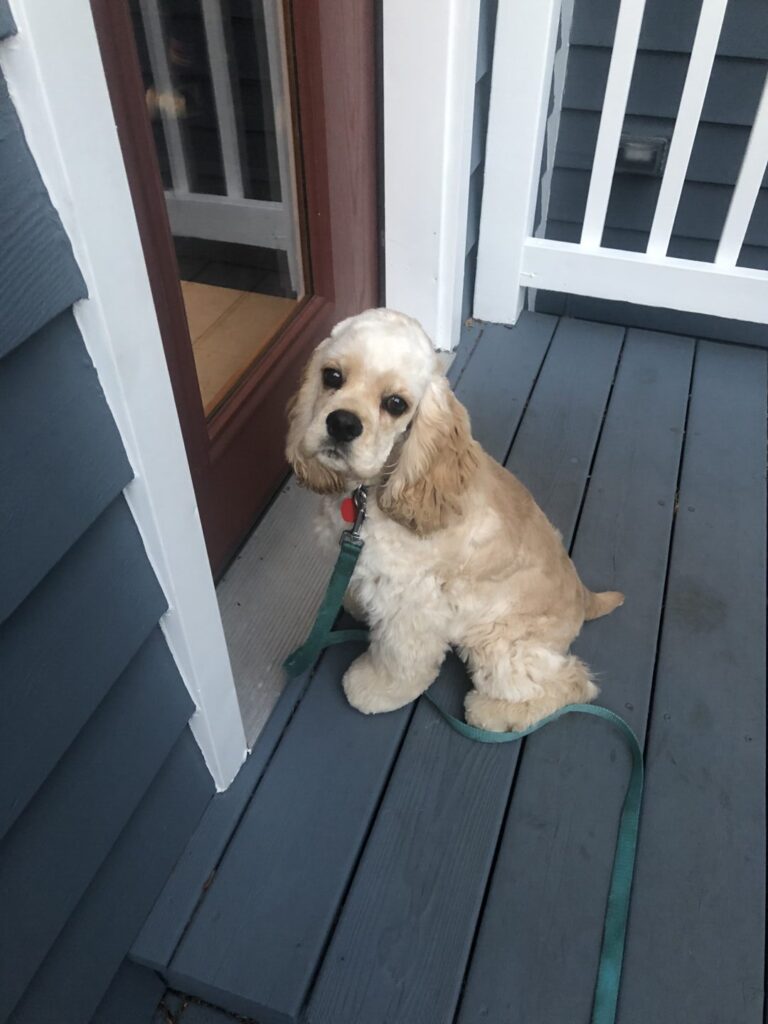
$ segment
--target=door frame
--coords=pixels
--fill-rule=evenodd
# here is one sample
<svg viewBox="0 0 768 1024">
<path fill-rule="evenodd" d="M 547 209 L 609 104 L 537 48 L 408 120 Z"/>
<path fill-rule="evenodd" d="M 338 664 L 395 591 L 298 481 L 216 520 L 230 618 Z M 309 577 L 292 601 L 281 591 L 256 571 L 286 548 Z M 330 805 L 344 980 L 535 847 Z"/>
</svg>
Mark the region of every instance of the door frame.
<svg viewBox="0 0 768 1024">
<path fill-rule="evenodd" d="M 136 476 L 124 492 L 152 565 L 170 606 L 160 624 L 196 709 L 189 724 L 218 790 L 227 789 L 247 754 L 246 740 L 169 376 L 97 40 L 89 0 L 15 0 L 13 14 L 20 33 L 2 48 L 3 69 L 31 151 L 69 238 L 88 289 L 88 298 L 75 306 L 75 316 Z"/>
<path fill-rule="evenodd" d="M 300 161 L 304 168 L 305 234 L 312 279 L 311 293 L 246 374 L 231 395 L 207 421 L 203 411 L 163 191 L 145 105 L 127 0 L 90 0 L 97 31 L 163 341 L 213 571 L 220 574 L 287 472 L 280 441 L 285 428 L 284 408 L 312 348 L 344 317 L 378 303 L 377 138 L 375 4 L 372 0 L 302 0 L 293 23 L 297 87 L 296 103 L 301 126 Z M 221 501 L 222 494 L 241 494 L 242 508 Z M 284 4 L 285 17 L 291 17 L 291 6 Z"/>
</svg>

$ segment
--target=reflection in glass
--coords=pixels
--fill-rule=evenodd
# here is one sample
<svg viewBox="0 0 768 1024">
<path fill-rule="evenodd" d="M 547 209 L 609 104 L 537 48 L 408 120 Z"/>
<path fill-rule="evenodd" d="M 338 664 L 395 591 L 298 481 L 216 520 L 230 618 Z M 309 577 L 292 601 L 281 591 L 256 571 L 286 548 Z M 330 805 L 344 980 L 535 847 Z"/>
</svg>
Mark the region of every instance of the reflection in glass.
<svg viewBox="0 0 768 1024">
<path fill-rule="evenodd" d="M 212 413 L 231 392 L 305 295 L 287 55 L 287 27 L 281 0 L 132 0 L 131 8 L 146 100 L 165 195 L 205 413 Z"/>
</svg>

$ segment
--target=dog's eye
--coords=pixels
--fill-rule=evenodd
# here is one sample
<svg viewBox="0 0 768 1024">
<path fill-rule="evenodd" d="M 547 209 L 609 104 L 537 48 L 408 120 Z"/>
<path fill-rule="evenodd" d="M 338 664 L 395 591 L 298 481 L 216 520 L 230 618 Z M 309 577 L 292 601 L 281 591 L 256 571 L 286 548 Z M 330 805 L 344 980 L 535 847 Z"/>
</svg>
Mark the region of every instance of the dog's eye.
<svg viewBox="0 0 768 1024">
<path fill-rule="evenodd" d="M 325 367 L 322 372 L 323 385 L 327 388 L 336 390 L 342 387 L 343 381 L 343 377 L 341 371 L 336 368 L 330 367 Z"/>
<path fill-rule="evenodd" d="M 393 394 L 384 398 L 382 402 L 382 407 L 391 415 L 395 417 L 399 416 L 406 412 L 408 408 L 407 402 L 399 395 Z"/>
</svg>

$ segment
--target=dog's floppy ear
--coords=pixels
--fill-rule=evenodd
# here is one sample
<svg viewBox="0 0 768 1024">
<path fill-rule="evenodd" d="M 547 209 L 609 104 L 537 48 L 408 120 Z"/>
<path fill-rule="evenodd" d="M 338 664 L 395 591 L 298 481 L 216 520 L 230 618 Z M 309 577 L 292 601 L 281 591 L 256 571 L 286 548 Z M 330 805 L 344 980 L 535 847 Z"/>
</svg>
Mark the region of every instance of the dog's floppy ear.
<svg viewBox="0 0 768 1024">
<path fill-rule="evenodd" d="M 478 445 L 472 438 L 467 412 L 452 393 L 445 377 L 434 377 L 419 405 L 404 441 L 393 457 L 396 462 L 378 497 L 379 506 L 388 516 L 422 535 L 431 533 L 447 525 L 451 517 L 461 512 L 461 498 L 478 463 Z"/>
<path fill-rule="evenodd" d="M 339 474 L 323 466 L 314 458 L 309 458 L 303 453 L 302 442 L 310 423 L 315 400 L 320 383 L 320 369 L 325 343 L 322 343 L 316 350 L 306 367 L 298 390 L 287 405 L 288 433 L 286 445 L 286 456 L 300 484 L 315 492 L 323 494 L 341 494 L 344 489 L 344 482 Z"/>
</svg>

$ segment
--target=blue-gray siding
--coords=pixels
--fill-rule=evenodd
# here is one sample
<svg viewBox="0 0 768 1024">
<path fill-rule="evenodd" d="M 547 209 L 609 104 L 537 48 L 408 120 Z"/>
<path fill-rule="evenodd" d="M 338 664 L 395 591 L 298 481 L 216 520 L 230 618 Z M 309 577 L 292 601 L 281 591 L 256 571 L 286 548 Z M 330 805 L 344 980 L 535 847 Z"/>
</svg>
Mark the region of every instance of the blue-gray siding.
<svg viewBox="0 0 768 1024">
<path fill-rule="evenodd" d="M 66 1021 L 89 1021 L 96 1010 L 107 984 L 123 961 L 127 949 L 201 815 L 201 808 L 210 789 L 210 777 L 189 729 L 185 727 L 163 761 L 152 765 L 155 775 L 143 799 L 125 825 L 112 850 L 70 918 L 20 1004 L 10 1018 L 12 1024 L 41 1024 L 45 1007 L 64 1003 L 67 1011 Z M 150 1024 L 147 1019 L 134 1018 L 130 1024 Z M 156 682 L 160 686 L 166 681 L 158 676 Z"/>
<path fill-rule="evenodd" d="M 8 0 L 0 0 L 0 41 L 15 32 L 15 24 L 8 4 Z"/>
<path fill-rule="evenodd" d="M 701 9 L 701 0 L 647 0 L 640 38 L 640 50 L 680 53 L 689 53 Z M 763 0 L 731 0 L 727 9 L 718 46 L 718 55 L 723 56 L 765 59 L 765 41 L 768 30 L 768 8 Z M 617 0 L 576 0 L 571 35 L 572 44 L 610 47 L 614 37 L 618 4 Z"/>
<path fill-rule="evenodd" d="M 476 63 L 476 78 L 469 191 L 462 316 L 464 320 L 471 316 L 477 258 L 477 250 L 484 175 L 485 149 L 487 131 L 493 49 L 498 0 L 481 0 L 479 19 L 479 32 Z"/>
<path fill-rule="evenodd" d="M 0 1022 L 19 1024 L 89 1024 L 212 794 L 212 783 L 187 724 L 193 707 L 158 623 L 167 606 L 122 491 L 132 478 L 131 468 L 71 308 L 87 292 L 64 229 L 43 185 L 4 82 L 0 77 L 0 565 L 0 908 Z M 14 31 L 6 2 L 0 0 L 0 38 Z"/>
<path fill-rule="evenodd" d="M 768 67 L 768 6 L 760 0 L 740 0 L 729 5 L 669 249 L 672 255 L 712 262 Z M 618 0 L 575 0 L 562 113 L 551 184 L 546 237 L 575 242 L 580 234 L 618 10 Z M 635 135 L 671 138 L 701 6 L 700 0 L 681 0 L 673 5 L 663 0 L 652 0 L 647 4 L 623 131 Z M 766 344 L 766 330 L 757 326 L 576 297 L 539 292 L 537 309 L 753 343 Z M 615 175 L 606 220 L 604 245 L 635 251 L 645 250 L 661 179 L 628 174 Z M 738 264 L 767 270 L 768 266 L 768 188 L 762 188 Z"/>
<path fill-rule="evenodd" d="M 132 472 L 94 370 L 70 310 L 56 316 L 4 359 L 0 383 L 0 480 L 14 482 L 0 490 L 0 520 L 4 527 L 0 536 L 0 623 L 6 619 L 132 478 Z"/>
<path fill-rule="evenodd" d="M 0 675 L 7 689 L 0 721 L 0 836 L 4 835 L 155 627 L 167 605 L 144 554 L 141 540 L 122 496 L 106 510 L 57 564 L 0 630 Z M 28 742 L 33 731 L 35 743 Z"/>
<path fill-rule="evenodd" d="M 0 166 L 2 175 L 0 193 L 0 345 L 0 358 L 42 327 L 54 316 L 85 296 L 85 284 L 72 254 L 71 246 L 56 212 L 52 206 L 25 139 L 4 79 L 0 75 Z"/>
</svg>

